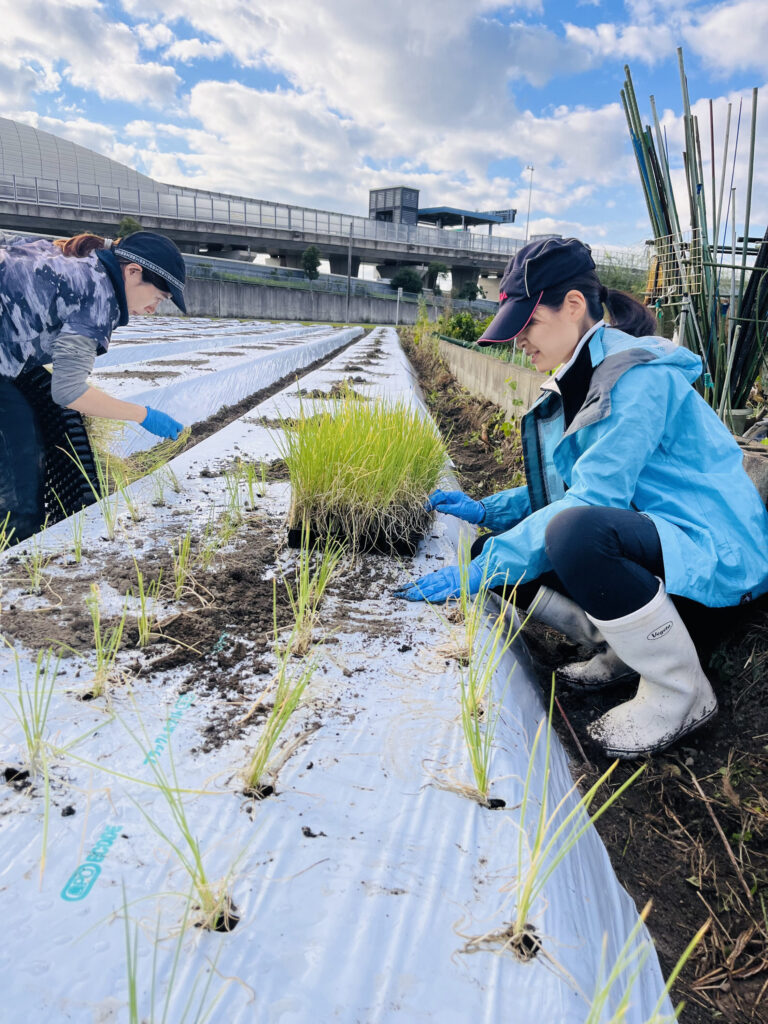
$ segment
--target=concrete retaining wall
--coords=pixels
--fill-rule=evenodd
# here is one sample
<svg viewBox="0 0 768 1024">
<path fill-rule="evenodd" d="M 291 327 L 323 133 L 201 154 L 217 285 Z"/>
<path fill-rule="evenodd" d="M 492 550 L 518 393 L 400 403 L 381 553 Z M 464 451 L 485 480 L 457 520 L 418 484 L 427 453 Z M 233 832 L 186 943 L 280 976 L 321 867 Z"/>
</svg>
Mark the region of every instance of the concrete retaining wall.
<svg viewBox="0 0 768 1024">
<path fill-rule="evenodd" d="M 307 321 L 339 323 L 346 322 L 346 295 L 317 290 L 270 286 L 265 284 L 204 279 L 189 277 L 185 287 L 185 299 L 189 315 Z M 352 295 L 350 299 L 349 323 L 395 324 L 397 300 Z M 418 303 L 414 301 L 400 301 L 399 323 L 415 324 L 418 313 Z M 161 314 L 172 315 L 177 310 L 169 300 L 157 308 Z M 429 302 L 428 309 L 430 319 L 435 319 L 436 313 L 435 304 Z"/>
<path fill-rule="evenodd" d="M 508 417 L 519 417 L 529 410 L 540 394 L 540 386 L 547 378 L 545 374 L 510 364 L 464 347 L 452 344 L 441 339 L 439 343 L 441 356 L 453 374 L 471 393 L 492 401 L 505 411 Z"/>
</svg>

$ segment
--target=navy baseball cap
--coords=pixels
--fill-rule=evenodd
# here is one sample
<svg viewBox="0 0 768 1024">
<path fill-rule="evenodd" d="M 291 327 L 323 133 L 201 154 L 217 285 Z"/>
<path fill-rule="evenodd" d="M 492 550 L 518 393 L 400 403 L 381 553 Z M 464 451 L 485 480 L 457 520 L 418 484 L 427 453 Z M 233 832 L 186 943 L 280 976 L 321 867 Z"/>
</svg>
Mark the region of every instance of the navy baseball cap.
<svg viewBox="0 0 768 1024">
<path fill-rule="evenodd" d="M 478 345 L 512 342 L 528 323 L 540 301 L 545 290 L 579 275 L 595 269 L 590 248 L 576 238 L 549 238 L 532 242 L 522 247 L 508 263 L 500 283 L 500 307 L 496 315 L 477 342 Z"/>
<path fill-rule="evenodd" d="M 137 263 L 165 281 L 174 303 L 183 313 L 187 312 L 183 295 L 186 273 L 183 257 L 177 246 L 165 236 L 147 231 L 139 231 L 119 240 L 112 250 L 116 256 L 130 263 Z"/>
</svg>

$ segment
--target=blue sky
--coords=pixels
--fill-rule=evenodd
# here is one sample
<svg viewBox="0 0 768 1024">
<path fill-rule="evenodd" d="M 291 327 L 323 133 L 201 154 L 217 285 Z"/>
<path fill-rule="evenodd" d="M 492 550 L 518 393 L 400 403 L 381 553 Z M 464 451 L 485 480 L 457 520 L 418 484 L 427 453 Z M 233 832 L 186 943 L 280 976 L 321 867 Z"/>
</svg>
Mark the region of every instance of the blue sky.
<svg viewBox="0 0 768 1024">
<path fill-rule="evenodd" d="M 715 101 L 718 158 L 727 101 L 746 103 L 735 180 L 743 197 L 750 88 L 765 85 L 765 55 L 768 51 L 768 1 L 706 3 L 695 0 L 588 0 L 574 3 L 534 0 L 502 5 L 489 0 L 290 0 L 220 0 L 214 5 L 192 0 L 43 0 L 28 4 L 0 0 L 5 39 L 0 59 L 0 113 L 73 139 L 162 180 L 297 204 L 365 214 L 368 188 L 396 183 L 420 188 L 422 204 L 484 209 L 518 207 L 520 219 L 506 233 L 524 232 L 530 164 L 534 165 L 531 231 L 576 234 L 596 245 L 636 245 L 650 232 L 618 95 L 629 63 L 643 111 L 652 92 L 663 115 L 673 156 L 679 165 L 681 101 L 676 46 L 684 47 L 691 99 L 708 122 L 707 99 Z M 760 106 L 752 225 L 768 220 L 768 119 Z"/>
</svg>

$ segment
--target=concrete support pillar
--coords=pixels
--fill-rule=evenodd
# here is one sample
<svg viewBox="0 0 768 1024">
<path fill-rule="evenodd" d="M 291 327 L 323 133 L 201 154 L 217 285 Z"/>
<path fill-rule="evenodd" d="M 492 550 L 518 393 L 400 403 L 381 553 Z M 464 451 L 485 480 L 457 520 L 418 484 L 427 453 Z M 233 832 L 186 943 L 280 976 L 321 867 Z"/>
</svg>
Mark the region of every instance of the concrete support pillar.
<svg viewBox="0 0 768 1024">
<path fill-rule="evenodd" d="M 301 254 L 279 254 L 279 266 L 294 269 L 302 269 Z"/>
<path fill-rule="evenodd" d="M 405 267 L 414 271 L 421 277 L 422 281 L 425 280 L 427 272 L 427 266 L 422 264 L 404 263 L 390 263 L 375 265 L 381 279 L 390 280 L 397 271 Z"/>
<path fill-rule="evenodd" d="M 330 265 L 330 273 L 347 276 L 348 259 L 347 255 L 329 255 L 328 258 Z M 360 258 L 353 254 L 351 261 L 351 275 L 356 278 L 359 274 Z"/>
<path fill-rule="evenodd" d="M 451 293 L 453 297 L 457 297 L 465 284 L 470 283 L 475 284 L 478 282 L 479 270 L 476 268 L 460 266 L 455 266 L 451 268 L 452 288 Z"/>
<path fill-rule="evenodd" d="M 499 302 L 499 292 L 501 280 L 501 275 L 491 276 L 481 274 L 479 283 L 485 294 L 485 298 L 491 301 Z"/>
</svg>

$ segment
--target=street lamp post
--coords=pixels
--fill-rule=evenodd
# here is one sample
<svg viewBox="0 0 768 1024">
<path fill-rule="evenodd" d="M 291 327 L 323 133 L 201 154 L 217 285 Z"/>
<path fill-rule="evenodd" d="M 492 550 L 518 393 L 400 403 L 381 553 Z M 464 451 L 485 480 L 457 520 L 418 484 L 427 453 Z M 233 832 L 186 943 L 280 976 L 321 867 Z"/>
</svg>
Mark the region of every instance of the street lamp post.
<svg viewBox="0 0 768 1024">
<path fill-rule="evenodd" d="M 526 220 L 525 243 L 527 244 L 529 236 L 529 228 L 531 204 L 532 186 L 534 170 L 534 165 L 527 165 L 525 169 L 530 171 L 529 191 L 528 200 L 527 216 Z"/>
</svg>

